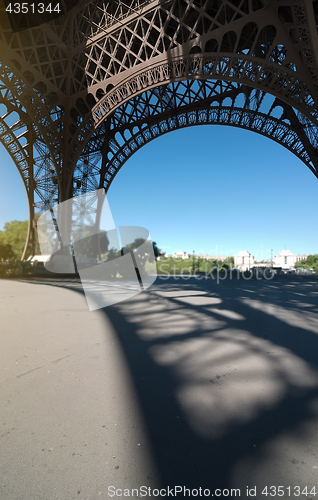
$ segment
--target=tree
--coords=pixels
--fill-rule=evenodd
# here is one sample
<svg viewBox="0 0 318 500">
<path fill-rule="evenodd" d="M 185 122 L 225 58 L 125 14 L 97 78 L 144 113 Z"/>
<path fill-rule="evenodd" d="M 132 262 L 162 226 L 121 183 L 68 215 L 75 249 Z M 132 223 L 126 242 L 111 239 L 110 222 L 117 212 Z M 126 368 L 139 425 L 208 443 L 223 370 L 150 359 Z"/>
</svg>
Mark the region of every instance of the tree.
<svg viewBox="0 0 318 500">
<path fill-rule="evenodd" d="M 224 268 L 228 268 L 227 264 L 226 267 L 225 266 L 224 261 L 220 260 L 217 260 L 216 265 L 217 263 L 218 269 L 219 271 L 224 269 Z"/>
<path fill-rule="evenodd" d="M 232 255 L 231 257 L 227 257 L 224 262 L 229 266 L 226 268 L 233 267 L 234 267 L 234 258 Z"/>
<path fill-rule="evenodd" d="M 121 251 L 118 250 L 114 248 L 111 248 L 108 252 L 102 255 L 102 256 L 105 261 L 109 261 L 114 260 L 122 256 Z"/>
<path fill-rule="evenodd" d="M 313 254 L 315 255 L 310 255 L 306 258 L 308 259 L 304 259 L 295 263 L 295 268 L 300 267 L 308 269 L 312 269 L 317 272 L 318 268 L 318 254 Z"/>
<path fill-rule="evenodd" d="M 310 255 L 307 257 L 306 264 L 307 267 L 311 268 L 315 266 L 318 266 L 318 255 L 316 254 L 312 255 Z"/>
<path fill-rule="evenodd" d="M 305 265 L 306 260 L 304 258 L 303 260 L 296 262 L 294 266 L 294 267 L 298 268 L 296 267 L 304 267 Z"/>
<path fill-rule="evenodd" d="M 157 258 L 165 255 L 165 252 L 161 252 L 163 251 L 158 247 L 156 242 L 153 242 L 153 247 L 156 260 Z"/>
<path fill-rule="evenodd" d="M 10 244 L 6 244 L 0 243 L 0 259 L 1 261 L 5 261 L 12 260 L 16 258 L 16 256 L 14 253 Z"/>
<path fill-rule="evenodd" d="M 4 230 L 0 232 L 0 243 L 10 245 L 13 252 L 18 258 L 21 258 L 24 248 L 26 240 L 28 229 L 28 221 L 19 221 L 15 220 L 10 222 L 6 222 L 4 225 Z"/>
<path fill-rule="evenodd" d="M 201 267 L 203 264 L 203 258 L 199 257 L 196 257 L 194 263 L 194 267 L 195 271 L 200 272 Z"/>
<path fill-rule="evenodd" d="M 142 238 L 136 238 L 133 243 L 128 244 L 122 249 L 124 253 L 128 253 L 126 252 L 131 251 L 138 249 L 138 247 L 139 247 L 145 243 L 145 240 Z"/>
<path fill-rule="evenodd" d="M 29 223 L 27 220 L 23 221 L 13 220 L 15 221 L 7 222 L 4 225 L 4 230 L 0 231 L 0 243 L 5 244 L 9 244 L 14 252 L 16 258 L 21 259 L 25 245 L 28 232 L 28 227 Z M 40 254 L 40 247 L 39 245 L 37 231 L 35 231 L 35 254 Z M 36 224 L 40 216 L 40 213 L 34 213 L 34 220 Z"/>
<path fill-rule="evenodd" d="M 136 238 L 133 243 L 126 245 L 123 250 L 127 252 L 128 251 L 138 249 L 141 245 L 145 244 L 146 245 L 150 242 L 147 240 L 142 239 L 144 238 Z M 156 260 L 159 257 L 163 256 L 165 253 L 158 247 L 156 242 L 152 242 L 153 249 Z M 147 249 L 144 247 L 144 251 Z"/>
<path fill-rule="evenodd" d="M 73 233 L 75 252 L 78 257 L 96 258 L 104 254 L 108 251 L 109 241 L 106 230 L 94 235 L 89 235 L 90 231 L 85 231 L 79 230 Z"/>
</svg>

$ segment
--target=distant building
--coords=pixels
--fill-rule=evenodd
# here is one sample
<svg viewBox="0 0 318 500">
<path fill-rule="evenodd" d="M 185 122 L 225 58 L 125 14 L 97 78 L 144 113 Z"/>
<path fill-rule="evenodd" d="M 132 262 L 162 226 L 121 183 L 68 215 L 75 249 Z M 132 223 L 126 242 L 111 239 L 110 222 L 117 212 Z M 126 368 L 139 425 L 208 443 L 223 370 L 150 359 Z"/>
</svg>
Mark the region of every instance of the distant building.
<svg viewBox="0 0 318 500">
<path fill-rule="evenodd" d="M 302 260 L 306 260 L 309 255 L 310 254 L 297 254 L 296 256 L 295 254 L 296 260 L 296 262 L 298 262 Z"/>
<path fill-rule="evenodd" d="M 248 251 L 244 250 L 241 250 L 234 258 L 234 262 L 235 268 L 237 268 L 243 271 L 249 270 L 253 265 L 254 267 L 254 258 Z"/>
<path fill-rule="evenodd" d="M 207 260 L 220 261 L 224 261 L 230 257 L 232 257 L 233 256 L 225 255 L 219 255 L 201 254 L 196 254 L 195 256 L 198 258 L 202 258 Z"/>
<path fill-rule="evenodd" d="M 165 257 L 171 257 L 184 260 L 188 259 L 192 259 L 194 255 L 195 258 L 201 258 L 206 260 L 219 261 L 224 261 L 230 257 L 232 256 L 227 255 L 220 255 L 202 254 L 188 254 L 185 252 L 178 251 L 171 255 L 169 254 L 165 254 Z"/>
<path fill-rule="evenodd" d="M 309 254 L 299 254 L 295 255 L 289 250 L 283 250 L 279 252 L 279 253 L 274 259 L 274 263 L 278 265 L 284 269 L 289 269 L 294 267 L 295 263 L 307 258 Z"/>
<path fill-rule="evenodd" d="M 294 268 L 295 263 L 302 260 L 306 260 L 309 254 L 294 254 L 289 250 L 281 250 L 275 257 L 272 263 L 269 258 L 265 264 L 258 260 L 255 261 L 253 256 L 246 250 L 241 250 L 234 258 L 234 267 L 243 271 L 251 269 L 253 266 L 264 267 L 274 265 L 274 267 L 280 267 L 283 269 L 290 269 Z M 224 255 L 196 254 L 194 254 L 194 258 L 200 258 L 215 261 L 224 261 L 232 256 Z M 172 257 L 176 259 L 183 259 L 181 260 L 191 259 L 193 256 L 185 252 L 179 251 L 171 255 L 166 254 L 165 257 Z"/>
<path fill-rule="evenodd" d="M 185 252 L 184 252 L 178 251 L 180 252 L 175 252 L 172 257 L 178 259 L 182 259 L 184 260 L 189 259 L 189 255 Z"/>
</svg>

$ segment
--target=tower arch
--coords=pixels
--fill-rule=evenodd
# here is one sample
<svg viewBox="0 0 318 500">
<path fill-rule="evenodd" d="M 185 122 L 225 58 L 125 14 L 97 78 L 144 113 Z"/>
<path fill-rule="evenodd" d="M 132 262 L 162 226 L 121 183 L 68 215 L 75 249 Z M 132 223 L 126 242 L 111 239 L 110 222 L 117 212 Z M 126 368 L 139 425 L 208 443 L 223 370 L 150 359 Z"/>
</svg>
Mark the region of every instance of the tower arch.
<svg viewBox="0 0 318 500">
<path fill-rule="evenodd" d="M 101 168 L 94 171 L 95 187 L 104 187 L 107 191 L 116 175 L 125 162 L 140 148 L 152 140 L 171 131 L 196 125 L 207 124 L 229 125 L 258 133 L 280 144 L 294 154 L 318 177 L 317 163 L 315 157 L 318 145 L 318 134 L 312 134 L 311 122 L 303 115 L 280 99 L 259 89 L 231 81 L 192 79 L 194 80 L 181 80 L 148 89 L 121 104 L 113 113 L 107 121 L 102 121 L 83 150 L 83 158 L 86 158 L 86 173 L 88 158 L 100 154 L 101 158 Z M 81 158 L 75 169 L 73 179 L 73 195 L 84 193 L 80 180 L 83 176 L 85 166 Z"/>
</svg>

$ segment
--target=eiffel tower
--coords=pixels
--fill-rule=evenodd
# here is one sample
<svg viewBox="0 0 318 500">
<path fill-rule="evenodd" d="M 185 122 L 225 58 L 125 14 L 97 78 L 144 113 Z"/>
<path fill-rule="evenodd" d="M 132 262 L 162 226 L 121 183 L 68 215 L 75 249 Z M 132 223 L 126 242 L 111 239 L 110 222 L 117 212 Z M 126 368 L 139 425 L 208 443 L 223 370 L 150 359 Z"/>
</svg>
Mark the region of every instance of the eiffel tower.
<svg viewBox="0 0 318 500">
<path fill-rule="evenodd" d="M 141 147 L 157 137 L 170 131 L 200 124 L 224 124 L 257 132 L 277 142 L 292 152 L 318 177 L 318 0 L 84 0 L 69 2 L 55 0 L 41 4 L 10 4 L 9 0 L 0 0 L 0 84 L 1 90 L 0 117 L 0 139 L 18 168 L 27 192 L 30 220 L 28 237 L 25 249 L 34 249 L 34 213 L 48 211 L 54 204 L 101 187 L 107 191 L 120 168 Z"/>
</svg>

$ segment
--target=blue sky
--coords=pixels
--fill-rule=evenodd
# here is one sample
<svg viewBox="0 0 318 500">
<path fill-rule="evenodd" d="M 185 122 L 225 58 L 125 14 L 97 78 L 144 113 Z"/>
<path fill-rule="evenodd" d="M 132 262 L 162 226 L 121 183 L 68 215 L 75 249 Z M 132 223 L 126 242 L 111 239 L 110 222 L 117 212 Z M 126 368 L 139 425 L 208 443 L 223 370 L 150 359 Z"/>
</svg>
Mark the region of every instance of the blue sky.
<svg viewBox="0 0 318 500">
<path fill-rule="evenodd" d="M 274 256 L 285 247 L 295 253 L 318 253 L 318 234 L 316 223 L 318 208 L 318 181 L 306 166 L 291 153 L 273 141 L 254 133 L 231 127 L 210 125 L 193 127 L 173 132 L 154 140 L 136 153 L 123 167 L 116 177 L 108 193 L 108 199 L 116 225 L 139 225 L 149 229 L 152 239 L 167 253 L 178 251 L 230 255 L 244 249 L 250 251 L 256 259 L 270 258 L 272 248 Z M 27 219 L 28 214 L 26 198 L 23 185 L 18 173 L 5 150 L 1 147 L 0 154 L 1 183 L 0 188 L 0 230 L 6 221 Z"/>
</svg>

